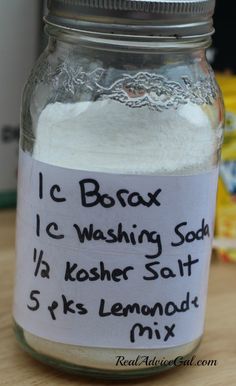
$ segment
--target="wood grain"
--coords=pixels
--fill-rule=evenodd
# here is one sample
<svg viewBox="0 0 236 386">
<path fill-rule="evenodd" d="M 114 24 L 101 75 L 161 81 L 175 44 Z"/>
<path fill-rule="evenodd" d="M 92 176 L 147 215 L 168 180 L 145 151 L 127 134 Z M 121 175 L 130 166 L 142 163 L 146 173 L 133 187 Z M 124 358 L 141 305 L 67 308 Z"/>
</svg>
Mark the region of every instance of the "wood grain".
<svg viewBox="0 0 236 386">
<path fill-rule="evenodd" d="M 181 386 L 185 385 L 192 386 L 200 385 L 209 386 L 236 386 L 236 264 L 228 265 L 214 261 L 211 267 L 206 326 L 204 338 L 195 359 L 217 359 L 217 366 L 213 367 L 181 367 L 144 380 L 116 382 L 117 386 L 125 384 L 133 384 L 143 386 L 159 385 L 164 386 Z M 59 385 L 110 385 L 112 381 L 93 380 L 71 375 L 65 374 L 39 363 L 20 350 L 15 340 L 12 328 L 11 314 L 14 271 L 14 254 L 15 212 L 10 210 L 0 212 L 0 340 L 0 385 L 18 386 Z"/>
</svg>

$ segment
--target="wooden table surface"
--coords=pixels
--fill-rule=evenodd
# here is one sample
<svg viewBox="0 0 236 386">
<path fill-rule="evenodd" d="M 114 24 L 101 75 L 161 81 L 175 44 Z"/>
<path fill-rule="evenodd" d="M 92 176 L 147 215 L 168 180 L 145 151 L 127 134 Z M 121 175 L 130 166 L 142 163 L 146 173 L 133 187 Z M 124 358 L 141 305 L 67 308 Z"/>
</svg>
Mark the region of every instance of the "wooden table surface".
<svg viewBox="0 0 236 386">
<path fill-rule="evenodd" d="M 145 386 L 159 385 L 164 386 L 236 386 L 236 264 L 224 264 L 213 260 L 211 268 L 205 336 L 196 355 L 197 359 L 217 359 L 217 366 L 207 366 L 203 367 L 193 366 L 177 368 L 144 380 L 116 382 L 116 385 L 126 384 Z M 112 381 L 106 381 L 86 379 L 82 377 L 65 374 L 39 363 L 20 350 L 15 340 L 12 329 L 11 313 L 14 270 L 14 234 L 15 212 L 11 210 L 0 211 L 0 385 L 19 386 L 30 385 L 95 385 L 110 385 Z"/>
</svg>

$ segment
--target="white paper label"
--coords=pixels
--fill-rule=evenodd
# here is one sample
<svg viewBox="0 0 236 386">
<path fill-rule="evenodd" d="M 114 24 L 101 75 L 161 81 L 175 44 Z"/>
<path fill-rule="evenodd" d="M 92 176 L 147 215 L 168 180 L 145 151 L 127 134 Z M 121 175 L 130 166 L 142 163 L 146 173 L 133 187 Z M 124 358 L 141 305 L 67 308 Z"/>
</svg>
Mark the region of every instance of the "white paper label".
<svg viewBox="0 0 236 386">
<path fill-rule="evenodd" d="M 15 320 L 29 332 L 52 341 L 84 346 L 123 348 L 160 348 L 181 345 L 200 337 L 203 331 L 209 264 L 213 231 L 215 200 L 218 173 L 216 169 L 208 173 L 190 176 L 150 176 L 109 174 L 74 170 L 50 165 L 37 161 L 22 153 L 20 159 L 20 169 L 18 199 L 17 242 L 17 270 L 14 311 Z"/>
</svg>

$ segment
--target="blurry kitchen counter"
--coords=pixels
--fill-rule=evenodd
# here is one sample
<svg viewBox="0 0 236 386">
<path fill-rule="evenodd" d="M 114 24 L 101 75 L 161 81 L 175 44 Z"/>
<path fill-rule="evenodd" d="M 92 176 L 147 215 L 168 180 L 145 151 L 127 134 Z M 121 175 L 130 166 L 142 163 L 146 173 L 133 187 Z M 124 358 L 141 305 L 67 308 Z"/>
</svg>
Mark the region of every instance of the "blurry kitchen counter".
<svg viewBox="0 0 236 386">
<path fill-rule="evenodd" d="M 187 385 L 192 386 L 200 385 L 209 386 L 236 386 L 236 264 L 224 264 L 214 260 L 211 267 L 207 314 L 206 329 L 203 341 L 196 355 L 196 360 L 217 360 L 217 366 L 197 366 L 176 368 L 151 378 L 114 383 L 118 386 L 124 384 L 144 385 L 179 386 Z M 13 335 L 11 314 L 13 282 L 14 256 L 15 210 L 2 210 L 0 214 L 0 338 L 0 385 L 18 386 L 49 385 L 53 386 L 62 385 L 112 385 L 112 381 L 93 380 L 61 373 L 32 359 L 26 354 L 20 350 Z"/>
</svg>

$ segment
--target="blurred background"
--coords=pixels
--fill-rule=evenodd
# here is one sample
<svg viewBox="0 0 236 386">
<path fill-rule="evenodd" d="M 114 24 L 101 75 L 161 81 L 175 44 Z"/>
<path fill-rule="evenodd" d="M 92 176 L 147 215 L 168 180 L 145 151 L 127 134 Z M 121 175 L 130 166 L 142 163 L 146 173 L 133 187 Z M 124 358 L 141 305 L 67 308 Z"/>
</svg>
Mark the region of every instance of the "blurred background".
<svg viewBox="0 0 236 386">
<path fill-rule="evenodd" d="M 222 151 L 222 157 L 221 161 L 217 203 L 216 224 L 214 244 L 215 250 L 220 259 L 226 262 L 231 261 L 236 262 L 236 57 L 234 47 L 232 43 L 235 32 L 234 7 L 234 2 L 227 2 L 227 8 L 222 0 L 216 0 L 216 6 L 214 18 L 215 33 L 213 37 L 212 47 L 208 51 L 208 58 L 217 75 L 217 80 L 223 93 L 226 111 L 225 120 L 225 136 Z"/>
<path fill-rule="evenodd" d="M 213 37 L 213 48 L 209 51 L 212 53 L 211 58 L 213 66 L 216 71 L 225 72 L 229 73 L 234 74 L 236 73 L 236 58 L 232 43 L 232 38 L 235 34 L 235 5 L 233 1 L 227 1 L 227 8 L 222 0 L 216 0 L 216 5 L 214 19 L 215 33 Z"/>
<path fill-rule="evenodd" d="M 36 59 L 41 53 L 47 42 L 47 38 L 44 34 L 42 18 L 46 11 L 46 0 L 0 0 L 0 24 L 1 28 L 0 41 L 0 82 L 1 86 L 0 93 L 0 208 L 14 207 L 16 203 L 16 191 L 18 150 L 20 105 L 22 88 Z M 214 23 L 216 30 L 211 48 L 207 52 L 208 59 L 217 74 L 217 78 L 224 95 L 226 110 L 226 124 L 225 139 L 223 147 L 217 206 L 216 227 L 214 245 L 218 255 L 223 261 L 236 261 L 236 58 L 234 46 L 232 43 L 235 31 L 234 10 L 234 1 L 227 2 L 227 8 L 222 0 L 216 0 L 216 9 L 214 19 Z"/>
</svg>

